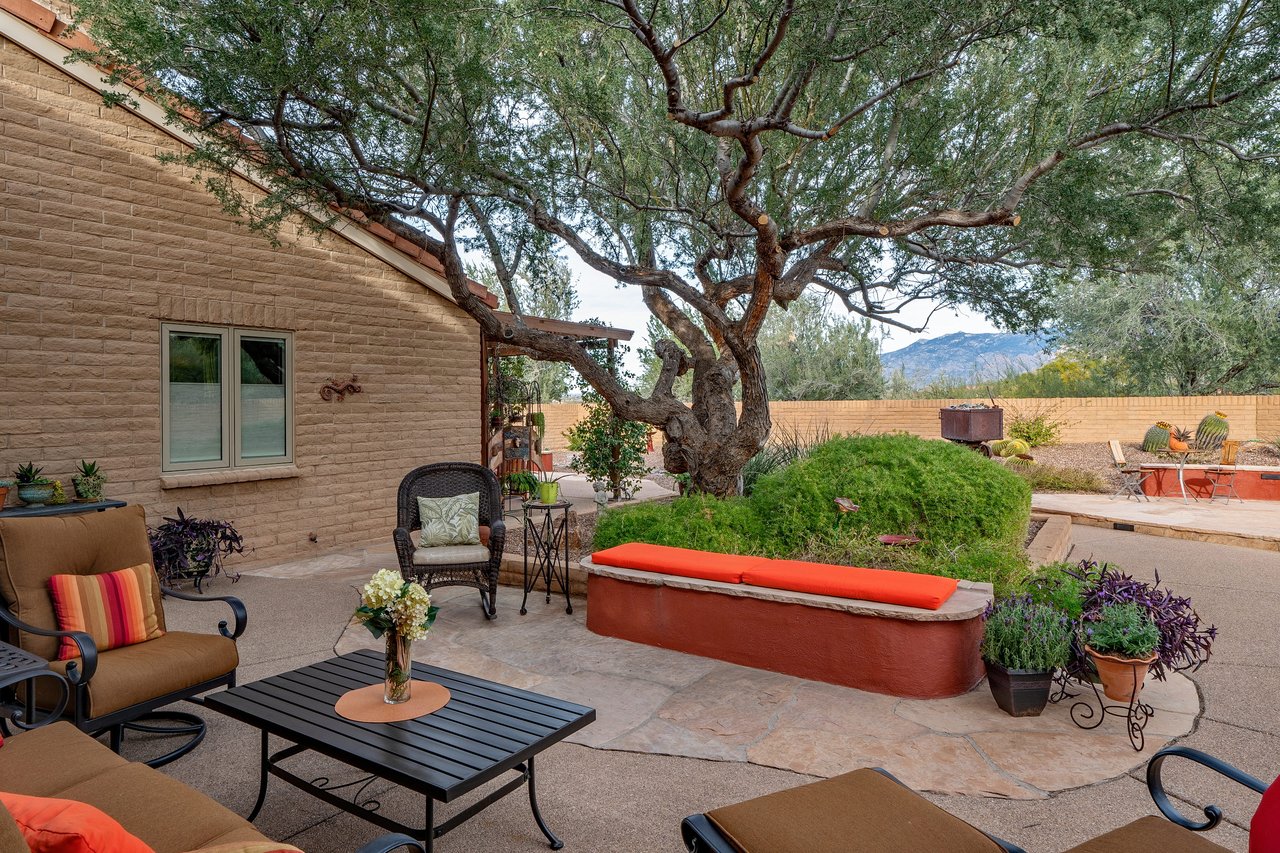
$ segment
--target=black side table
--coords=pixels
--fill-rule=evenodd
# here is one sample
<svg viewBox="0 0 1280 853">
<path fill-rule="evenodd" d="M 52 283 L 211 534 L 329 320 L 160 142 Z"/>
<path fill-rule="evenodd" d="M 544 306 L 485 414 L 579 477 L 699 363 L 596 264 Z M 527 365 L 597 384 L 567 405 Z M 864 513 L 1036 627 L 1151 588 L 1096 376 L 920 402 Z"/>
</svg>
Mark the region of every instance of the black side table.
<svg viewBox="0 0 1280 853">
<path fill-rule="evenodd" d="M 9 721 L 21 729 L 30 729 L 59 718 L 64 711 L 69 698 L 69 686 L 62 676 L 49 668 L 47 661 L 6 643 L 0 642 L 0 700 L 6 709 L 6 714 L 0 718 L 0 726 L 7 735 Z M 43 722 L 33 722 L 31 718 L 35 716 L 34 680 L 43 677 L 54 678 L 60 686 L 60 697 Z M 13 688 L 20 683 L 27 683 L 25 702 L 19 701 Z"/>
<path fill-rule="evenodd" d="M 528 594 L 535 589 L 540 578 L 545 581 L 546 602 L 550 603 L 553 583 L 558 583 L 566 600 L 566 613 L 572 614 L 573 610 L 569 592 L 569 510 L 573 504 L 562 500 L 550 505 L 534 501 L 524 503 L 522 508 L 524 535 L 524 594 L 520 614 L 525 616 Z M 533 571 L 530 575 L 530 546 L 532 542 Z M 535 513 L 542 513 L 541 518 L 536 518 Z"/>
</svg>

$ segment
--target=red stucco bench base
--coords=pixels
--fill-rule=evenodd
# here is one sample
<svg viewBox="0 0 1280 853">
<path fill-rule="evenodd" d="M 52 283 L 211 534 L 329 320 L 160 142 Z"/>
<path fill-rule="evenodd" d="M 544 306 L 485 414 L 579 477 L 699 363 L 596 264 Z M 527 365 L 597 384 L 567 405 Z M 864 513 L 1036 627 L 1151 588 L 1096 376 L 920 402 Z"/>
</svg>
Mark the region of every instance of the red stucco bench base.
<svg viewBox="0 0 1280 853">
<path fill-rule="evenodd" d="M 600 634 L 748 666 L 900 697 L 937 698 L 958 695 L 970 690 L 985 675 L 979 652 L 982 630 L 981 614 L 992 596 L 990 585 L 965 582 L 938 611 L 597 565 L 588 558 L 581 561 L 588 574 L 588 629 Z"/>
</svg>

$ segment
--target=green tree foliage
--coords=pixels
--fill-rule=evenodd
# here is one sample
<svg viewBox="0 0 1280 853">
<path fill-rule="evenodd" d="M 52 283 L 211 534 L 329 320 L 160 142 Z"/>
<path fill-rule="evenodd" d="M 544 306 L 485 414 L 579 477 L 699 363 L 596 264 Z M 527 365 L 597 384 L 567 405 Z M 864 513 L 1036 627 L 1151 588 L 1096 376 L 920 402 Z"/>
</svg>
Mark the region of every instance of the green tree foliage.
<svg viewBox="0 0 1280 853">
<path fill-rule="evenodd" d="M 885 385 L 879 354 L 879 343 L 868 320 L 853 320 L 836 317 L 829 312 L 826 300 L 808 294 L 794 302 L 786 312 L 771 312 L 758 339 L 770 398 L 776 400 L 834 400 L 877 399 L 882 395 Z"/>
<path fill-rule="evenodd" d="M 588 405 L 586 415 L 565 431 L 570 451 L 575 453 L 571 465 L 573 470 L 586 475 L 593 481 L 607 482 L 615 498 L 624 498 L 637 490 L 644 475 L 650 471 L 645 460 L 649 427 L 641 422 L 622 420 L 616 416 L 607 402 L 597 395 Z"/>
<path fill-rule="evenodd" d="M 581 303 L 567 262 L 553 257 L 544 267 L 523 271 L 512 278 L 509 287 L 522 314 L 551 319 L 570 320 Z M 576 383 L 571 366 L 564 361 L 548 361 L 529 356 L 517 356 L 503 360 L 515 363 L 503 369 L 516 379 L 537 383 L 543 403 L 562 401 Z M 470 268 L 469 274 L 479 282 L 498 294 L 501 310 L 512 311 L 511 298 L 499 281 L 491 265 Z"/>
<path fill-rule="evenodd" d="M 1274 251 L 1262 246 L 1247 252 L 1220 250 L 1188 258 L 1170 275 L 1135 274 L 1097 276 L 1063 286 L 1057 305 L 1059 337 L 1069 346 L 1118 367 L 1124 374 L 1127 393 L 1141 395 L 1269 394 L 1280 388 L 1280 279 Z"/>
<path fill-rule="evenodd" d="M 769 314 L 814 289 L 832 293 L 853 313 L 900 325 L 903 306 L 919 300 L 972 305 L 1008 327 L 1035 325 L 1053 280 L 1082 268 L 1158 268 L 1194 228 L 1234 237 L 1261 216 L 1260 177 L 1272 169 L 1279 115 L 1280 48 L 1274 3 L 1212 0 L 1022 0 L 905 0 L 870 5 L 834 0 L 436 0 L 290 0 L 80 0 L 79 19 L 106 48 L 93 58 L 119 84 L 140 74 L 180 124 L 198 118 L 199 147 L 187 158 L 230 211 L 269 231 L 297 210 L 350 210 L 382 222 L 440 258 L 453 298 L 488 334 L 573 365 L 622 417 L 663 428 L 666 468 L 690 473 L 699 488 L 726 495 L 769 434 L 768 396 L 758 336 Z M 509 301 L 520 272 L 566 250 L 618 284 L 637 288 L 668 334 L 653 347 L 664 364 L 651 394 L 641 395 L 600 368 L 573 341 L 499 318 L 469 291 L 462 254 L 485 249 Z M 246 197 L 226 175 L 235 167 L 253 168 L 270 189 L 264 199 Z M 674 394 L 675 379 L 692 375 L 692 404 Z"/>
</svg>

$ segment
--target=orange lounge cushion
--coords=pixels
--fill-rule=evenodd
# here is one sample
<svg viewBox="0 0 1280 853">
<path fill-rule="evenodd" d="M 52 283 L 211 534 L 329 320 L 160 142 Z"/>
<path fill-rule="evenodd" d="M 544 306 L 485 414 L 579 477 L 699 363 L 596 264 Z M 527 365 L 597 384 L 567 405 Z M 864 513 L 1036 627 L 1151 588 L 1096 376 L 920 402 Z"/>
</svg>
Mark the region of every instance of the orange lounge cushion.
<svg viewBox="0 0 1280 853">
<path fill-rule="evenodd" d="M 958 588 L 958 580 L 939 576 L 869 568 L 840 566 L 789 560 L 773 560 L 743 571 L 743 584 L 851 599 L 855 599 L 934 610 L 939 609 Z"/>
<path fill-rule="evenodd" d="M 767 557 L 732 555 L 644 543 L 626 543 L 593 554 L 592 561 L 597 564 L 729 583 L 740 583 L 745 570 L 771 562 Z"/>
<path fill-rule="evenodd" d="M 94 806 L 73 800 L 38 797 L 9 793 L 0 793 L 0 803 L 12 815 L 32 853 L 153 853 L 153 849 L 124 829 L 119 822 Z"/>
</svg>

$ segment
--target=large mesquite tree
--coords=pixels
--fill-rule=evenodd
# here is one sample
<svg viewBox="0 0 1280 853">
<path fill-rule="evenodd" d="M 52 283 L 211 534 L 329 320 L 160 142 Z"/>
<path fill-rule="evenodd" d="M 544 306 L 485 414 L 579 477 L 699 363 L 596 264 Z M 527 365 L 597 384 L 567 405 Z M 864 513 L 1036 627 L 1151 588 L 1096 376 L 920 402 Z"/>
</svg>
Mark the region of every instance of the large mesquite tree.
<svg viewBox="0 0 1280 853">
<path fill-rule="evenodd" d="M 229 207 L 267 229 L 296 207 L 320 202 L 398 227 L 442 260 L 454 298 L 489 334 L 546 359 L 568 361 L 624 417 L 664 429 L 667 469 L 690 472 L 695 486 L 725 495 L 771 428 L 757 336 L 769 311 L 783 309 L 810 288 L 833 292 L 849 311 L 892 324 L 912 301 L 974 305 L 1006 326 L 1035 324 L 1050 281 L 1075 267 L 1154 267 L 1179 230 L 1230 218 L 1229 195 L 1273 161 L 1280 66 L 1276 4 L 1263 0 L 1084 0 L 1077 2 L 958 0 L 465 0 L 84 0 L 80 20 L 104 49 L 98 64 L 148 79 L 152 95 L 168 100 L 175 121 L 197 122 L 201 144 L 191 157 Z M 573 342 L 526 327 L 513 283 L 567 251 L 621 285 L 635 287 L 668 334 L 654 345 L 663 367 L 653 392 L 644 397 L 618 382 Z M 518 319 L 505 325 L 467 289 L 463 252 L 486 251 Z M 270 181 L 269 198 L 248 206 L 218 174 L 246 164 Z M 670 393 L 676 377 L 692 372 L 692 405 Z"/>
</svg>

